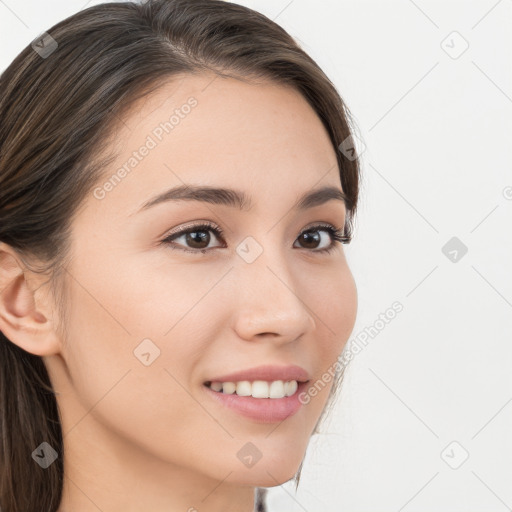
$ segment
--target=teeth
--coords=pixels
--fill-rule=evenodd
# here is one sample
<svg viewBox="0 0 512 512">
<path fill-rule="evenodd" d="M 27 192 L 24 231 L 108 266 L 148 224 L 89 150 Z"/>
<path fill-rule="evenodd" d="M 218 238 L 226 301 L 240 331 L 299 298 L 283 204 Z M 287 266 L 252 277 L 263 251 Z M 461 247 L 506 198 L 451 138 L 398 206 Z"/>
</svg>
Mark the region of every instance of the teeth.
<svg viewBox="0 0 512 512">
<path fill-rule="evenodd" d="M 212 382 L 209 386 L 212 390 L 226 394 L 236 394 L 240 396 L 251 396 L 255 398 L 281 398 L 292 395 L 296 392 L 298 385 L 297 380 L 287 381 L 278 380 L 273 382 L 261 381 L 255 381 L 251 383 L 250 381 L 230 382 Z"/>
<path fill-rule="evenodd" d="M 210 388 L 214 390 L 215 391 L 219 392 L 222 390 L 223 386 L 221 382 L 212 382 L 210 386 Z"/>
</svg>

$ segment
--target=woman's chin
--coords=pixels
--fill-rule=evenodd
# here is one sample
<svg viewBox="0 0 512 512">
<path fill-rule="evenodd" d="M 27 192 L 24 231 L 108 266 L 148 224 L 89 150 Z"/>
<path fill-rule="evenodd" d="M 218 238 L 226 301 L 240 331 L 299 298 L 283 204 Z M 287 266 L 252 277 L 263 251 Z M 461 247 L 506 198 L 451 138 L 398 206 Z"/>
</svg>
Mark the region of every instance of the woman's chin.
<svg viewBox="0 0 512 512">
<path fill-rule="evenodd" d="M 279 463 L 269 462 L 265 463 L 261 460 L 251 468 L 240 468 L 233 471 L 227 480 L 232 484 L 241 485 L 246 485 L 258 487 L 273 487 L 281 485 L 293 479 L 298 471 L 300 466 L 300 460 L 297 464 L 293 464 L 289 461 L 283 461 Z M 229 472 L 229 467 L 226 467 L 226 471 Z"/>
</svg>

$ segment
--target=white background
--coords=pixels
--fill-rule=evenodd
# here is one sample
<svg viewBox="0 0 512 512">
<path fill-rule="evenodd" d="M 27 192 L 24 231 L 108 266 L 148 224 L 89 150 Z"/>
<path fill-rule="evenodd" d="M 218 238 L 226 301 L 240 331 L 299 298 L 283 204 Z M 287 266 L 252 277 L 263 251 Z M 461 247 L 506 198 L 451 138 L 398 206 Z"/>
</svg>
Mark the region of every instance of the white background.
<svg viewBox="0 0 512 512">
<path fill-rule="evenodd" d="M 324 432 L 311 440 L 297 494 L 291 482 L 270 490 L 270 512 L 374 512 L 457 511 L 502 512 L 512 508 L 512 199 L 512 108 L 512 4 L 511 0 L 449 1 L 263 0 L 242 2 L 281 24 L 319 64 L 335 84 L 354 115 L 362 148 L 363 183 L 354 241 L 345 248 L 358 287 L 359 309 L 351 343 L 398 300 L 405 309 L 372 335 L 351 362 L 339 401 L 324 425 Z M 68 0 L 30 1 L 0 0 L 0 66 L 3 70 L 22 48 L 57 22 L 85 7 L 100 3 Z M 441 249 L 454 236 L 468 248 L 468 252 L 453 263 Z"/>
</svg>

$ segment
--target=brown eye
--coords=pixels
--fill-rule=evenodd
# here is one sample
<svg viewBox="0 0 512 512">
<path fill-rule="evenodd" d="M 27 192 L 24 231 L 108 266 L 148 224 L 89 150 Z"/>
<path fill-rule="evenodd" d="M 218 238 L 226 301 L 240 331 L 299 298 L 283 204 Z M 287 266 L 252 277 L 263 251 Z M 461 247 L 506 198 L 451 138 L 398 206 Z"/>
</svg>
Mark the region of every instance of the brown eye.
<svg viewBox="0 0 512 512">
<path fill-rule="evenodd" d="M 314 232 L 314 231 L 303 232 L 299 237 L 299 240 L 301 240 L 301 243 L 305 244 L 305 248 L 314 249 L 316 249 L 321 241 L 321 237 L 318 235 L 318 231 Z"/>
<path fill-rule="evenodd" d="M 197 231 L 189 232 L 180 236 L 185 236 L 185 240 L 188 246 L 197 249 L 205 249 L 209 244 L 211 237 L 208 229 L 203 231 Z"/>
<path fill-rule="evenodd" d="M 170 235 L 161 242 L 169 245 L 173 250 L 175 245 L 184 245 L 182 244 L 175 244 L 174 241 L 180 238 L 184 239 L 185 247 L 181 249 L 187 252 L 197 252 L 201 251 L 203 253 L 207 251 L 212 238 L 209 233 L 213 232 L 216 238 L 222 238 L 223 232 L 221 229 L 208 224 L 202 224 L 183 229 L 181 229 L 177 232 Z"/>
<path fill-rule="evenodd" d="M 337 229 L 330 225 L 318 225 L 307 229 L 300 234 L 298 238 L 304 248 L 310 249 L 314 252 L 327 253 L 331 251 L 336 247 L 336 243 L 349 241 L 348 237 L 343 236 L 343 232 L 341 229 Z M 322 237 L 318 234 L 323 231 L 328 233 L 331 240 L 326 246 L 319 249 L 318 248 L 322 241 Z"/>
</svg>

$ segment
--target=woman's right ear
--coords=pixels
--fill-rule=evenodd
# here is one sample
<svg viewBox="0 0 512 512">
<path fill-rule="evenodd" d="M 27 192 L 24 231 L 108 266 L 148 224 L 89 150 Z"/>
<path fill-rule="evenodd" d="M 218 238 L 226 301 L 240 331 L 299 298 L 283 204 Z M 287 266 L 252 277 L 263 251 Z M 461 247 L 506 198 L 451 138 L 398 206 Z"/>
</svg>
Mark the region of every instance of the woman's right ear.
<svg viewBox="0 0 512 512">
<path fill-rule="evenodd" d="M 59 340 L 52 321 L 51 305 L 48 301 L 36 294 L 40 286 L 35 286 L 40 276 L 36 276 L 25 266 L 16 250 L 0 241 L 0 331 L 13 343 L 28 352 L 40 356 L 51 355 L 59 352 Z"/>
</svg>

